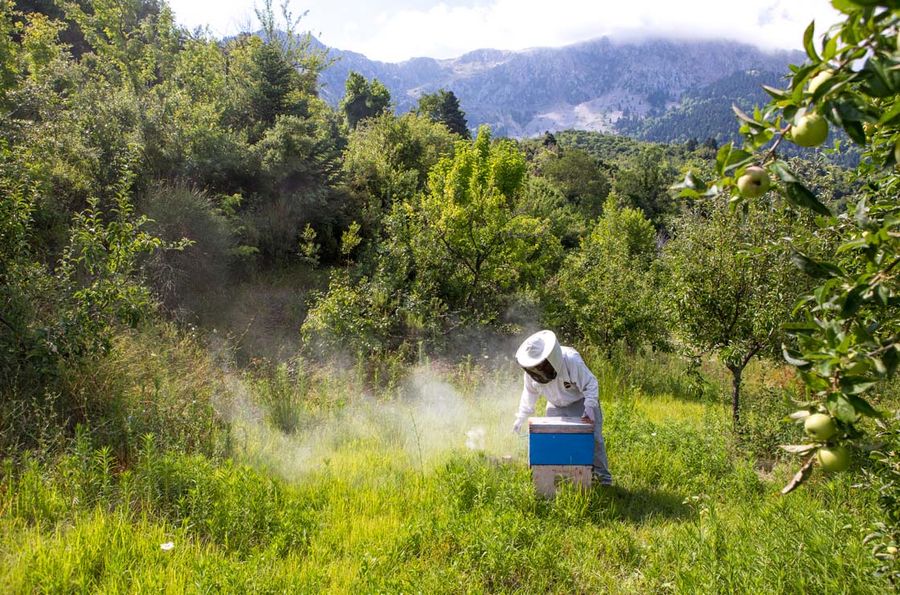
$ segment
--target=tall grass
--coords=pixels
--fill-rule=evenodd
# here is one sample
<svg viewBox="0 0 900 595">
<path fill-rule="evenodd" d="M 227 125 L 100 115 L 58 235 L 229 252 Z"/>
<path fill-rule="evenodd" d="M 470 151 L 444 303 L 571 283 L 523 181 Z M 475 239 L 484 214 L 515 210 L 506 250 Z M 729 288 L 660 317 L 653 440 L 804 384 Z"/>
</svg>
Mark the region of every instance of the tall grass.
<svg viewBox="0 0 900 595">
<path fill-rule="evenodd" d="M 766 476 L 757 471 L 754 457 L 735 444 L 727 411 L 716 402 L 663 391 L 651 392 L 610 365 L 593 362 L 603 388 L 607 441 L 616 486 L 583 492 L 567 487 L 552 501 L 535 496 L 524 460 L 524 444 L 507 430 L 517 399 L 518 374 L 508 369 L 485 374 L 463 369 L 419 368 L 389 402 L 350 396 L 358 386 L 349 378 L 344 389 L 349 400 L 333 418 L 320 409 L 315 426 L 304 426 L 320 396 L 285 369 L 282 388 L 262 397 L 250 386 L 247 407 L 267 408 L 266 400 L 278 394 L 298 404 L 300 422 L 291 433 L 271 414 L 233 418 L 235 453 L 231 460 L 173 451 L 146 437 L 128 469 L 119 468 L 109 450 L 82 434 L 58 461 L 5 464 L 0 493 L 0 592 L 125 592 L 144 591 L 317 592 L 824 592 L 884 593 L 891 585 L 873 575 L 878 564 L 862 541 L 862 529 L 879 518 L 873 495 L 855 488 L 856 473 L 815 477 L 810 485 L 785 499 L 775 494 L 792 469 L 779 464 Z M 476 423 L 484 428 L 483 450 L 466 449 L 465 429 Z"/>
</svg>

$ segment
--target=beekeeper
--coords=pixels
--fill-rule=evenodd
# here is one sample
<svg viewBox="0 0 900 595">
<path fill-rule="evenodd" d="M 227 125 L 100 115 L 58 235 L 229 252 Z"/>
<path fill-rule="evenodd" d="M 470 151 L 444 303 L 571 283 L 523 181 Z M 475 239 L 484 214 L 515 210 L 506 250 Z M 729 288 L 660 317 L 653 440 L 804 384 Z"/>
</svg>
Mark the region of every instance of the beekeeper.
<svg viewBox="0 0 900 595">
<path fill-rule="evenodd" d="M 537 400 L 542 393 L 547 400 L 546 416 L 579 417 L 594 424 L 594 443 L 593 475 L 600 484 L 612 485 L 612 477 L 609 471 L 604 439 L 602 433 L 603 416 L 598 397 L 598 382 L 577 351 L 569 347 L 560 345 L 555 334 L 548 330 L 542 330 L 528 337 L 516 351 L 516 361 L 524 370 L 524 386 L 513 430 L 518 433 L 528 417 L 534 414 Z"/>
</svg>

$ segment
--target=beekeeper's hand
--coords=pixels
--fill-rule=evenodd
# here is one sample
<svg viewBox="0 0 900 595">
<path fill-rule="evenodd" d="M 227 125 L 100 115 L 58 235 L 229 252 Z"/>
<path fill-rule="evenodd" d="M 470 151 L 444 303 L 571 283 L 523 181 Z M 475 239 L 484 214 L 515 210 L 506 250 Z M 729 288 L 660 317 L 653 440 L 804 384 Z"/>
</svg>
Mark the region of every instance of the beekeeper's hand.
<svg viewBox="0 0 900 595">
<path fill-rule="evenodd" d="M 584 411 L 582 419 L 586 421 L 590 421 L 591 423 L 595 423 L 596 414 L 595 410 L 591 407 L 586 407 Z"/>
<path fill-rule="evenodd" d="M 518 434 L 519 434 L 524 420 L 520 418 L 516 418 L 516 419 L 512 427 L 512 429 L 513 433 Z"/>
</svg>

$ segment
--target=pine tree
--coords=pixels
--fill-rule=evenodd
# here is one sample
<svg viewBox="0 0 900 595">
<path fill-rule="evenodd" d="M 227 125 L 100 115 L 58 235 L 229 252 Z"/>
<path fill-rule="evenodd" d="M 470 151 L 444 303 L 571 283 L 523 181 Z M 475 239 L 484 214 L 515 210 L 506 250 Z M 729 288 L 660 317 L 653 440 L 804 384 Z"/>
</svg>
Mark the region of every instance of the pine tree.
<svg viewBox="0 0 900 595">
<path fill-rule="evenodd" d="M 360 121 L 379 114 L 389 109 L 391 100 L 389 91 L 381 82 L 374 78 L 370 84 L 360 73 L 351 71 L 346 82 L 346 88 L 345 95 L 340 104 L 341 109 L 344 113 L 350 128 L 354 129 Z"/>
<path fill-rule="evenodd" d="M 295 86 L 296 73 L 275 46 L 269 42 L 260 46 L 254 56 L 253 80 L 251 84 L 250 101 L 253 119 L 268 126 L 272 125 L 278 115 L 288 113 L 295 113 L 290 97 Z"/>
<path fill-rule="evenodd" d="M 471 139 L 465 116 L 465 112 L 461 111 L 459 101 L 453 92 L 441 89 L 433 94 L 424 94 L 419 99 L 417 113 L 428 117 L 433 121 L 445 124 L 449 130 L 465 139 Z"/>
</svg>

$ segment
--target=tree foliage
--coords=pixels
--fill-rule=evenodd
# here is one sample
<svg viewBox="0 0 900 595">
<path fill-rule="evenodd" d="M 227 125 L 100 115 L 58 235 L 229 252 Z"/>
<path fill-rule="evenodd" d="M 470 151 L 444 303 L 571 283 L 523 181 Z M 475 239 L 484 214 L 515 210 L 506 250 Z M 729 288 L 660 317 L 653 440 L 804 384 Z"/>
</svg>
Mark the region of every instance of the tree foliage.
<svg viewBox="0 0 900 595">
<path fill-rule="evenodd" d="M 666 217 L 673 212 L 673 203 L 668 190 L 675 171 L 664 157 L 662 151 L 656 148 L 643 150 L 617 172 L 613 186 L 617 194 L 627 205 L 642 210 L 648 219 L 658 227 L 662 226 Z"/>
<path fill-rule="evenodd" d="M 656 231 L 640 210 L 620 206 L 611 195 L 604 207 L 602 216 L 578 249 L 567 256 L 551 290 L 547 292 L 550 309 L 548 320 L 556 327 L 610 350 L 619 343 L 632 351 L 645 346 L 661 346 L 666 338 L 663 308 L 660 298 L 657 259 Z"/>
<path fill-rule="evenodd" d="M 519 204 L 524 187 L 526 172 L 524 155 L 508 140 L 492 141 L 489 130 L 483 128 L 474 142 L 458 141 L 452 154 L 441 157 L 431 169 L 425 189 L 408 196 L 393 195 L 393 202 L 383 221 L 383 236 L 354 271 L 333 274 L 329 290 L 318 297 L 302 330 L 305 338 L 322 351 L 381 351 L 407 348 L 419 339 L 437 347 L 446 341 L 446 334 L 455 329 L 503 325 L 505 309 L 517 293 L 534 289 L 547 275 L 549 265 L 559 260 L 559 245 L 547 221 L 524 213 Z M 389 115 L 365 125 L 370 130 L 395 131 Z M 413 188 L 417 169 L 409 169 L 404 177 L 409 188 Z M 406 115 L 408 124 L 421 123 L 417 116 Z"/>
<path fill-rule="evenodd" d="M 517 213 L 515 208 L 525 181 L 526 169 L 524 157 L 511 141 L 492 142 L 488 128 L 482 128 L 474 142 L 458 144 L 452 158 L 443 158 L 433 169 L 429 178 L 428 189 L 412 214 L 412 224 L 416 227 L 412 239 L 412 253 L 418 273 L 424 282 L 433 284 L 451 309 L 463 317 L 476 317 L 486 321 L 496 317 L 498 300 L 511 291 L 540 280 L 548 263 L 556 256 L 558 245 L 550 233 L 546 222 Z"/>
<path fill-rule="evenodd" d="M 389 90 L 379 81 L 375 78 L 370 82 L 357 72 L 351 71 L 346 81 L 345 94 L 339 105 L 344 114 L 349 128 L 354 129 L 363 120 L 377 115 L 389 109 L 391 100 Z"/>
<path fill-rule="evenodd" d="M 674 231 L 675 238 L 666 245 L 666 261 L 670 276 L 671 314 L 680 336 L 696 353 L 716 352 L 732 375 L 732 411 L 735 428 L 740 428 L 740 393 L 743 371 L 754 356 L 774 353 L 784 337 L 782 327 L 790 318 L 793 305 L 808 285 L 796 271 L 777 238 L 803 236 L 805 227 L 767 204 L 749 204 L 745 214 L 735 217 L 724 205 L 714 205 L 708 210 L 699 208 L 677 220 Z"/>
<path fill-rule="evenodd" d="M 458 135 L 464 139 L 470 139 L 471 135 L 465 118 L 465 114 L 460 108 L 459 101 L 453 91 L 441 89 L 431 94 L 424 94 L 419 97 L 416 112 L 420 115 L 427 117 L 433 121 L 442 123 L 453 133 Z"/>
<path fill-rule="evenodd" d="M 555 183 L 570 203 L 588 218 L 595 218 L 600 215 L 605 201 L 610 191 L 610 182 L 602 170 L 599 162 L 586 152 L 579 149 L 570 148 L 562 150 L 545 150 L 535 162 L 541 176 Z"/>
<path fill-rule="evenodd" d="M 816 281 L 816 287 L 796 306 L 797 321 L 786 327 L 796 339 L 784 345 L 785 360 L 797 367 L 813 398 L 796 417 L 822 411 L 836 419 L 839 432 L 825 443 L 817 443 L 794 451 L 810 453 L 818 447 L 857 443 L 863 433 L 865 419 L 881 415 L 874 406 L 881 382 L 894 376 L 900 357 L 898 350 L 897 267 L 898 261 L 898 214 L 900 138 L 900 76 L 897 41 L 899 23 L 896 2 L 844 0 L 833 4 L 842 14 L 842 20 L 818 39 L 811 23 L 802 38 L 809 62 L 793 68 L 787 89 L 766 87 L 771 103 L 749 114 L 736 110 L 746 147 L 722 146 L 717 159 L 717 179 L 713 185 L 697 178 L 685 180 L 683 194 L 695 196 L 727 194 L 735 203 L 743 200 L 736 188 L 736 181 L 750 165 L 759 164 L 767 170 L 779 195 L 797 209 L 813 212 L 821 218 L 820 225 L 843 239 L 833 255 L 821 258 L 795 249 L 793 259 L 798 268 Z M 846 200 L 849 212 L 838 217 L 810 187 L 810 183 L 781 158 L 781 147 L 787 143 L 810 144 L 809 139 L 798 137 L 803 119 L 812 115 L 824 118 L 827 127 L 841 130 L 864 152 L 856 174 L 859 190 Z M 784 492 L 792 490 L 808 476 L 815 460 L 813 451 Z"/>
<path fill-rule="evenodd" d="M 387 215 L 395 202 L 409 200 L 425 188 L 429 172 L 439 159 L 452 153 L 455 140 L 452 134 L 443 127 L 432 122 L 426 118 L 410 113 L 399 116 L 386 112 L 362 122 L 350 133 L 347 147 L 343 154 L 343 171 L 346 183 L 354 195 L 365 204 L 363 216 L 368 231 L 380 228 L 382 218 Z"/>
</svg>

